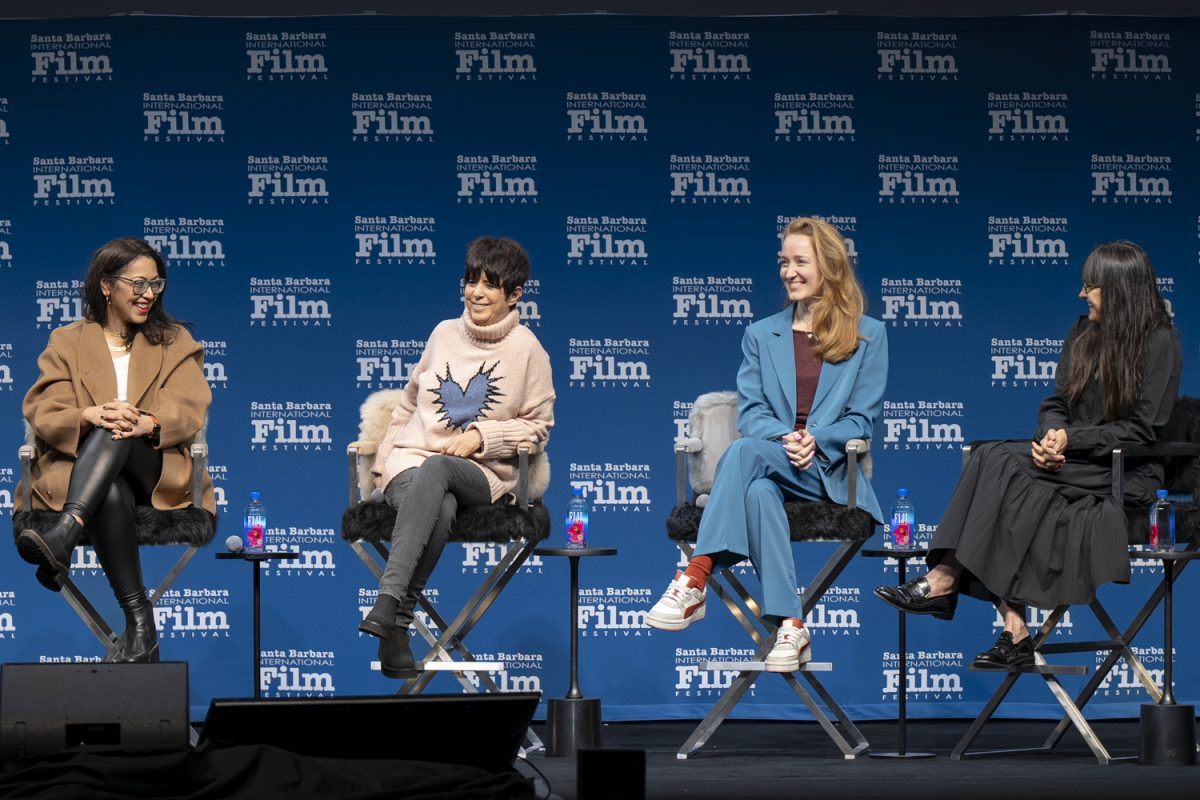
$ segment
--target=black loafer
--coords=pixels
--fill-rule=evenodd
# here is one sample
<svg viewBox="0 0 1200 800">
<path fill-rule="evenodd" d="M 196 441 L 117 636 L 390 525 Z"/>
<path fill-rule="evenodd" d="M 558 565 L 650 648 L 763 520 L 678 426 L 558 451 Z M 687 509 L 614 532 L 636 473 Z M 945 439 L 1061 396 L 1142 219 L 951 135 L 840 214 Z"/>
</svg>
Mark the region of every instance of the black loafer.
<svg viewBox="0 0 1200 800">
<path fill-rule="evenodd" d="M 934 597 L 928 597 L 931 588 L 929 582 L 924 576 L 898 586 L 877 586 L 874 591 L 875 595 L 894 607 L 907 613 L 931 615 L 938 619 L 949 620 L 953 618 L 956 609 L 958 598 L 957 591 Z"/>
<path fill-rule="evenodd" d="M 988 650 L 978 654 L 972 664 L 975 669 L 1005 671 L 1035 665 L 1032 637 L 1027 637 L 1018 643 L 1014 643 L 1012 633 L 1004 631 L 993 646 Z"/>
</svg>

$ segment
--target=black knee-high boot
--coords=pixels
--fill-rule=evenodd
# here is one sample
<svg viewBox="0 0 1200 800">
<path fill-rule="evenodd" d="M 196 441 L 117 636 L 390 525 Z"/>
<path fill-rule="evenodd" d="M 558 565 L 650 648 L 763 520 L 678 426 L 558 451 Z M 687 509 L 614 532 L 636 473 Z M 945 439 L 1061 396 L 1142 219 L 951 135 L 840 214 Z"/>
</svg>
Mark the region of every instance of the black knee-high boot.
<svg viewBox="0 0 1200 800">
<path fill-rule="evenodd" d="M 113 481 L 125 465 L 132 446 L 132 440 L 113 440 L 111 432 L 97 427 L 85 439 L 79 448 L 62 514 L 54 526 L 43 534 L 30 529 L 23 530 L 18 536 L 17 547 L 20 557 L 30 563 L 39 565 L 37 576 L 39 583 L 54 591 L 60 591 L 70 566 L 71 555 L 86 525 L 101 502 Z M 82 526 L 76 519 L 84 521 Z"/>
<path fill-rule="evenodd" d="M 152 604 L 148 600 L 144 586 L 138 546 L 134 524 L 134 506 L 132 492 L 123 478 L 116 478 L 89 528 L 95 550 L 126 621 L 125 630 L 110 649 L 104 661 L 125 663 L 158 661 L 159 648 Z"/>
<path fill-rule="evenodd" d="M 42 535 L 31 529 L 25 529 L 18 535 L 17 546 L 18 553 L 23 560 L 38 565 L 36 576 L 39 583 L 53 591 L 60 591 L 70 568 L 72 554 L 84 529 L 71 513 L 64 511 L 55 524 Z"/>
</svg>

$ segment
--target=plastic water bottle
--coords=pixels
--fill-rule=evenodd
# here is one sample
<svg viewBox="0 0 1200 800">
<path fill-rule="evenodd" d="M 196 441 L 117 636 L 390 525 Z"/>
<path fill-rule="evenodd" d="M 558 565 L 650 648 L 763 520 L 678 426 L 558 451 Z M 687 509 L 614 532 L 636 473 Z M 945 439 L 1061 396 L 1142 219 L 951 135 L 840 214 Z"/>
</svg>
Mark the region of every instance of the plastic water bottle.
<svg viewBox="0 0 1200 800">
<path fill-rule="evenodd" d="M 1168 493 L 1166 489 L 1159 489 L 1156 494 L 1157 499 L 1150 509 L 1149 514 L 1149 549 L 1157 551 L 1173 551 L 1175 547 L 1175 508 L 1167 498 Z"/>
<path fill-rule="evenodd" d="M 898 488 L 897 497 L 891 507 L 890 524 L 890 541 L 893 546 L 899 548 L 908 548 L 912 546 L 912 530 L 915 525 L 915 508 L 913 504 L 908 498 L 908 488 Z"/>
<path fill-rule="evenodd" d="M 261 493 L 253 490 L 249 495 L 250 501 L 245 510 L 244 517 L 244 528 L 245 548 L 246 552 L 263 552 L 265 545 L 265 532 L 267 528 L 266 511 L 261 501 Z"/>
<path fill-rule="evenodd" d="M 583 496 L 582 488 L 575 486 L 572 490 L 572 497 L 567 506 L 566 521 L 566 548 L 580 549 L 587 547 L 587 532 L 590 506 L 588 502 Z"/>
</svg>

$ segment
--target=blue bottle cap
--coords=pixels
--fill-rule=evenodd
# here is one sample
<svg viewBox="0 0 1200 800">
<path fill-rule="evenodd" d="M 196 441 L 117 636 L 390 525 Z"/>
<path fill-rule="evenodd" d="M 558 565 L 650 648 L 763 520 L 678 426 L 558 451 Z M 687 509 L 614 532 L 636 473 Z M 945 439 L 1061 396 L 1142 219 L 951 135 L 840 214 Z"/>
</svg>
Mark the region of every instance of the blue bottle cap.
<svg viewBox="0 0 1200 800">
<path fill-rule="evenodd" d="M 582 487 L 575 486 L 577 487 L 572 487 L 572 497 L 582 497 L 583 495 Z"/>
<path fill-rule="evenodd" d="M 897 491 L 897 496 L 903 498 L 908 496 L 908 488 L 899 488 Z"/>
<path fill-rule="evenodd" d="M 1156 493 L 1157 498 L 1163 499 L 1167 498 L 1168 494 L 1168 489 L 1158 489 Z"/>
<path fill-rule="evenodd" d="M 257 491 L 252 491 L 248 494 L 251 501 L 259 501 L 261 498 L 261 492 Z"/>
</svg>

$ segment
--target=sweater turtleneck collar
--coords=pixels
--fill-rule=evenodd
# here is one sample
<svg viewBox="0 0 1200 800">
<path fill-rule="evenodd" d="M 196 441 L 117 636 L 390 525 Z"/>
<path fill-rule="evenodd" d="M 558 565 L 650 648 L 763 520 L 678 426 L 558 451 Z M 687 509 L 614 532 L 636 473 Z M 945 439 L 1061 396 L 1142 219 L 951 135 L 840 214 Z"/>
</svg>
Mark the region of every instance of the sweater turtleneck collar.
<svg viewBox="0 0 1200 800">
<path fill-rule="evenodd" d="M 520 316 L 518 311 L 514 308 L 506 317 L 495 323 L 485 326 L 478 325 L 471 321 L 469 315 L 465 310 L 461 318 L 465 328 L 466 335 L 473 340 L 483 343 L 494 343 L 500 341 L 506 336 L 519 324 Z"/>
</svg>

